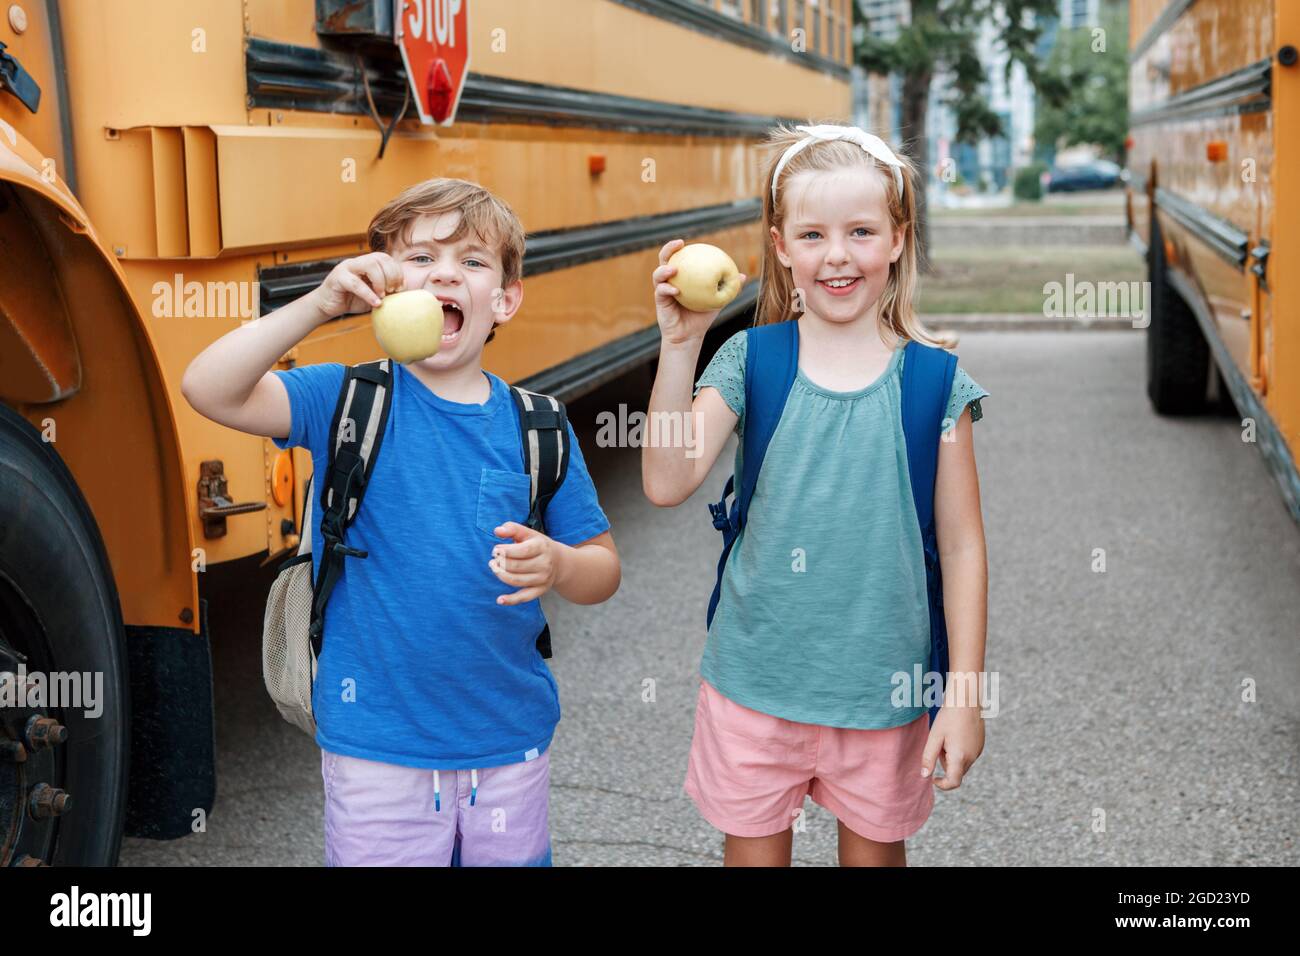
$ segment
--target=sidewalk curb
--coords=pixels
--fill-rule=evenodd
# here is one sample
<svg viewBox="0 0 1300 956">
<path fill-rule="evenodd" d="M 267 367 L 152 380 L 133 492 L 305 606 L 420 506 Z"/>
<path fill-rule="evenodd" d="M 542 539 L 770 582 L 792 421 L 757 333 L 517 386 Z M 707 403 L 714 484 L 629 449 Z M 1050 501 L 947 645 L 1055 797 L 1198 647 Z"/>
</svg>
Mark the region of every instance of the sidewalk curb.
<svg viewBox="0 0 1300 956">
<path fill-rule="evenodd" d="M 1143 332 L 1146 326 L 1134 326 L 1135 319 L 1115 316 L 1093 317 L 1048 317 L 1038 314 L 971 313 L 967 314 L 920 314 L 919 319 L 927 329 L 961 331 L 1124 331 Z"/>
</svg>

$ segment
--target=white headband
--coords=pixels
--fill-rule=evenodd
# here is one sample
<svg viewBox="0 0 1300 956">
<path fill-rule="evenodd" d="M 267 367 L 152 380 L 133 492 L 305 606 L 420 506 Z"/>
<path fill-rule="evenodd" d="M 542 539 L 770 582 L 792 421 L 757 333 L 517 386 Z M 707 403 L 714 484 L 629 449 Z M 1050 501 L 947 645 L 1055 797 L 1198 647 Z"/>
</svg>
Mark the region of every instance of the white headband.
<svg viewBox="0 0 1300 956">
<path fill-rule="evenodd" d="M 849 127 L 825 124 L 814 126 L 796 126 L 797 130 L 806 134 L 803 139 L 787 148 L 777 165 L 772 182 L 772 198 L 775 205 L 777 186 L 781 172 L 791 158 L 814 141 L 846 140 L 860 145 L 862 149 L 880 161 L 892 167 L 895 181 L 901 198 L 904 186 L 902 164 L 888 145 L 879 137 L 854 126 Z"/>
</svg>

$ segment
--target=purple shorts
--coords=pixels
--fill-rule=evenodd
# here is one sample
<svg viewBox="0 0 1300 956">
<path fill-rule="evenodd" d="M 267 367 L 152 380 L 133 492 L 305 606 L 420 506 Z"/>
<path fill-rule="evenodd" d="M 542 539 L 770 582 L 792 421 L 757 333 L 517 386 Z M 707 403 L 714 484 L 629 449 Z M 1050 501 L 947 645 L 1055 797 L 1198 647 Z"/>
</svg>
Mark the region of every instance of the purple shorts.
<svg viewBox="0 0 1300 956">
<path fill-rule="evenodd" d="M 325 795 L 325 866 L 551 866 L 551 851 L 548 825 L 549 749 L 533 760 L 477 770 L 429 770 L 364 759 L 322 750 L 322 773 Z"/>
</svg>

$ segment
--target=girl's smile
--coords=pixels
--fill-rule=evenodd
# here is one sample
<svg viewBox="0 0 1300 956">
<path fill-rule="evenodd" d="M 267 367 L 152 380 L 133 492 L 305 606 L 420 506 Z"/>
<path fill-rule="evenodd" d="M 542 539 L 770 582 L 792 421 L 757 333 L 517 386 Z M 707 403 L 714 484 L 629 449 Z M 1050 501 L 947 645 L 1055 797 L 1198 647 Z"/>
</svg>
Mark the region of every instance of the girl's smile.
<svg viewBox="0 0 1300 956">
<path fill-rule="evenodd" d="M 817 283 L 827 290 L 829 294 L 836 296 L 846 296 L 851 294 L 859 288 L 861 281 L 861 275 L 850 279 L 839 277 L 828 280 L 819 279 Z"/>
</svg>

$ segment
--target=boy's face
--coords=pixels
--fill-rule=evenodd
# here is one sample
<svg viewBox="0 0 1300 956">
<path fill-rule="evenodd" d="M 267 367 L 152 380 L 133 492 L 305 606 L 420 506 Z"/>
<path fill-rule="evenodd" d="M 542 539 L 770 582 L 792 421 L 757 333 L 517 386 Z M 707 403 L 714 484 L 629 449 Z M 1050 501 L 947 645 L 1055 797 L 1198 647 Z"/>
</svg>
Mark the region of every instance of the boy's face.
<svg viewBox="0 0 1300 956">
<path fill-rule="evenodd" d="M 862 170 L 805 171 L 792 178 L 782 198 L 786 205 L 783 234 L 772 227 L 772 234 L 779 261 L 792 271 L 794 287 L 804 291 L 804 309 L 833 324 L 852 322 L 870 311 L 884 292 L 892 265 L 903 251 L 904 232 L 893 232 L 881 175 L 862 175 Z M 824 281 L 833 278 L 856 278 L 847 290 L 830 290 Z"/>
<path fill-rule="evenodd" d="M 481 356 L 485 341 L 495 325 L 508 322 L 522 303 L 522 283 L 516 280 L 509 288 L 501 289 L 503 270 L 499 255 L 491 242 L 481 241 L 470 229 L 456 242 L 447 241 L 460 223 L 461 211 L 453 210 L 441 214 L 420 216 L 412 223 L 406 241 L 399 234 L 387 252 L 403 270 L 405 290 L 427 289 L 444 303 L 444 324 L 440 349 L 435 355 L 412 364 L 429 371 L 443 372 L 469 365 L 481 367 Z"/>
</svg>

